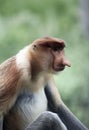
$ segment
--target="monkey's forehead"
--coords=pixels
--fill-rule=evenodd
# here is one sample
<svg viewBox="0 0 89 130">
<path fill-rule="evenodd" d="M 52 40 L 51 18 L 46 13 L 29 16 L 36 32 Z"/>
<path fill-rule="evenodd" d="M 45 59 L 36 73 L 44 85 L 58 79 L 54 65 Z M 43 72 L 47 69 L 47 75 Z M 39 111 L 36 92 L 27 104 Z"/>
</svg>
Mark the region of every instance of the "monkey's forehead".
<svg viewBox="0 0 89 130">
<path fill-rule="evenodd" d="M 53 37 L 42 37 L 44 38 L 40 38 L 34 41 L 32 44 L 39 44 L 37 45 L 42 44 L 47 44 L 45 43 L 54 44 L 60 44 L 65 47 L 65 41 L 61 39 Z"/>
</svg>

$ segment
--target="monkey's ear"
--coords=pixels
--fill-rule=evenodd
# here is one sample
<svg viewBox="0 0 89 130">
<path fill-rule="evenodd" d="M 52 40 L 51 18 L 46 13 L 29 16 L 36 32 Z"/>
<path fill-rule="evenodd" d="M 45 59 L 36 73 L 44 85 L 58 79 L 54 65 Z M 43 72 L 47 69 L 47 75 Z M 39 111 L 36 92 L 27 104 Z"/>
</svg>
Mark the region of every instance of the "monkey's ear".
<svg viewBox="0 0 89 130">
<path fill-rule="evenodd" d="M 33 46 L 33 50 L 36 50 L 37 49 L 37 45 L 35 43 Z"/>
</svg>

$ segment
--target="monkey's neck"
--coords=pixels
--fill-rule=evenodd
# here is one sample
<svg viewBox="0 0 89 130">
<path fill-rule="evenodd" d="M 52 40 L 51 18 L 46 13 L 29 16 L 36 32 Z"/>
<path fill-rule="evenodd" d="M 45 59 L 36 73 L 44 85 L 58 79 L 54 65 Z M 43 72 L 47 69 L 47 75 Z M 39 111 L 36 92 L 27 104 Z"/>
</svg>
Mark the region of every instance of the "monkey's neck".
<svg viewBox="0 0 89 130">
<path fill-rule="evenodd" d="M 39 80 L 37 79 L 41 76 L 43 72 L 42 73 L 42 68 L 41 68 L 39 63 L 37 57 L 34 56 L 34 53 L 31 53 L 30 62 L 30 68 L 31 76 L 31 80 L 34 81 Z"/>
<path fill-rule="evenodd" d="M 40 89 L 45 87 L 48 82 L 50 78 L 50 75 L 45 74 L 41 73 L 43 74 L 39 74 L 39 75 L 36 79 L 36 77 L 32 80 L 31 81 L 31 85 L 32 91 L 38 91 Z"/>
<path fill-rule="evenodd" d="M 31 64 L 31 82 L 39 84 L 39 87 L 41 83 L 44 87 L 49 80 L 51 76 L 52 78 L 52 74 L 47 72 L 43 71 L 39 64 L 34 63 L 34 60 Z"/>
<path fill-rule="evenodd" d="M 34 79 L 30 81 L 28 88 L 30 92 L 36 92 L 43 88 L 44 90 L 44 88 L 50 79 L 50 75 L 44 74 L 40 74 L 38 78 L 37 76 L 37 79 Z"/>
</svg>

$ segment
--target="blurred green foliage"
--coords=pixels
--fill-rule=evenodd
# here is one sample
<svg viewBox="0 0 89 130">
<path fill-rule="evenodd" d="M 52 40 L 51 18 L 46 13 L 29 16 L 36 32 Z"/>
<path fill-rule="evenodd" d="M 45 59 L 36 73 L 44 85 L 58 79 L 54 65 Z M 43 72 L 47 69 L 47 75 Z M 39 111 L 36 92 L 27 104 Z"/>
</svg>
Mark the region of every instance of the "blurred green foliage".
<svg viewBox="0 0 89 130">
<path fill-rule="evenodd" d="M 66 70 L 59 75 L 55 76 L 55 80 L 61 95 L 67 105 L 83 123 L 89 127 L 89 48 L 89 39 L 86 39 L 83 35 L 80 22 L 80 18 L 79 14 L 81 10 L 80 11 L 80 6 L 77 0 L 72 0 L 67 1 L 63 0 L 44 0 L 46 1 L 40 0 L 0 0 L 0 62 L 2 62 L 6 59 L 14 55 L 22 48 L 37 38 L 47 36 L 52 36 L 64 39 L 66 42 L 67 46 L 65 50 L 67 55 L 68 59 L 70 59 L 72 66 L 71 68 L 66 68 Z"/>
</svg>

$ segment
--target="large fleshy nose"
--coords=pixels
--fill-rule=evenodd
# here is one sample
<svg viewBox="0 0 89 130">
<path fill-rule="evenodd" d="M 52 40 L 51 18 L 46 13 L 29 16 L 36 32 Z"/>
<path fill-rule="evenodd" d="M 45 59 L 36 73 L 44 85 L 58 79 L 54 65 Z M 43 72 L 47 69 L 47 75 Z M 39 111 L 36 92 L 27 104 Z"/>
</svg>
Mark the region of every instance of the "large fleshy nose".
<svg viewBox="0 0 89 130">
<path fill-rule="evenodd" d="M 64 61 L 63 59 L 63 65 L 66 66 L 71 67 L 71 65 L 70 61 L 65 59 Z"/>
</svg>

